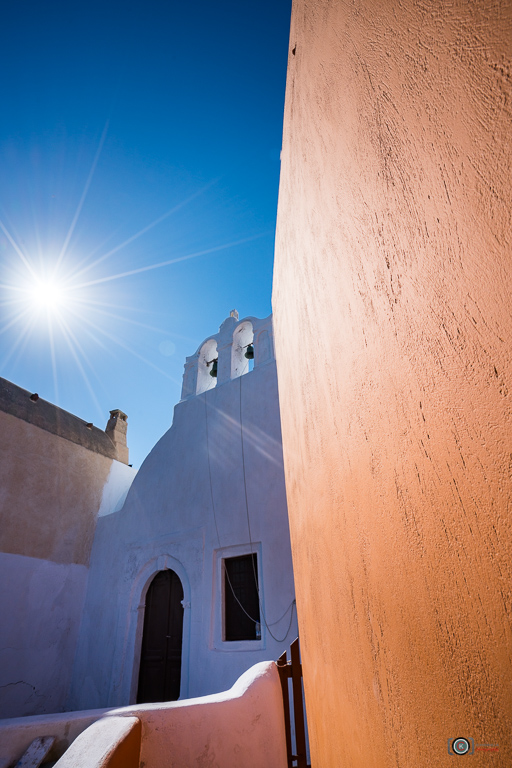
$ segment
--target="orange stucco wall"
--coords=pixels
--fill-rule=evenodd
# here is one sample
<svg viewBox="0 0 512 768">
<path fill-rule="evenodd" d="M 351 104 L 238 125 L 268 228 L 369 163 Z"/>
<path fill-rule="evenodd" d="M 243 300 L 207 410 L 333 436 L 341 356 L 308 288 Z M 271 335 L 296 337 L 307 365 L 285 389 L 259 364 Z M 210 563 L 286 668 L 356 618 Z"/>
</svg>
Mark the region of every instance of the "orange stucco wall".
<svg viewBox="0 0 512 768">
<path fill-rule="evenodd" d="M 511 498 L 512 440 L 512 227 L 512 2 L 488 1 L 294 0 L 286 103 L 273 302 L 287 488 L 313 768 L 399 768 L 450 766 L 460 758 L 448 755 L 448 738 L 466 736 L 478 745 L 499 745 L 492 755 L 478 748 L 471 765 L 512 766 Z"/>
</svg>

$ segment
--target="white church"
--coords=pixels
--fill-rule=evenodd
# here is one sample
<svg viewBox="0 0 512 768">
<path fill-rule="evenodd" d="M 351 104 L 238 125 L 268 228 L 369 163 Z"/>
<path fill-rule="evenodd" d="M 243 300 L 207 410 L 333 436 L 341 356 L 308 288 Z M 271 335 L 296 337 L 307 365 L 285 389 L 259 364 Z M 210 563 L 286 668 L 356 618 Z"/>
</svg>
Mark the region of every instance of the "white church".
<svg viewBox="0 0 512 768">
<path fill-rule="evenodd" d="M 0 717 L 4 718 L 191 698 L 224 691 L 258 661 L 276 659 L 298 634 L 282 457 L 278 391 L 271 316 L 262 320 L 252 317 L 240 320 L 234 311 L 185 363 L 181 401 L 175 406 L 172 426 L 154 447 L 137 473 L 128 465 L 127 416 L 120 410 L 112 411 L 105 432 L 5 380 L 0 380 L 1 461 L 0 466 L 0 616 Z"/>
</svg>

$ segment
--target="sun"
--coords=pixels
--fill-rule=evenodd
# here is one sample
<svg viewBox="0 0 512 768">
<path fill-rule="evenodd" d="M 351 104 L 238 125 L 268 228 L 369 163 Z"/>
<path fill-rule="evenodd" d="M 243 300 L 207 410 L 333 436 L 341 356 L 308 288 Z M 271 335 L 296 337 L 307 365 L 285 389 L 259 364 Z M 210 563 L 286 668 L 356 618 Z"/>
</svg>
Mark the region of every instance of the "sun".
<svg viewBox="0 0 512 768">
<path fill-rule="evenodd" d="M 111 359 L 113 346 L 126 352 L 168 379 L 180 385 L 167 370 L 156 365 L 150 357 L 139 353 L 135 347 L 134 333 L 127 334 L 127 329 L 162 333 L 162 329 L 140 321 L 134 314 L 136 308 L 131 300 L 128 307 L 118 300 L 119 291 L 107 291 L 110 283 L 169 267 L 177 263 L 233 248 L 265 236 L 264 232 L 185 253 L 178 250 L 161 261 L 105 272 L 101 265 L 176 213 L 216 183 L 214 179 L 179 201 L 148 224 L 111 247 L 105 248 L 112 235 L 89 252 L 81 253 L 78 245 L 88 241 L 78 236 L 75 231 L 101 152 L 108 126 L 107 122 L 79 201 L 66 233 L 56 230 L 55 237 L 45 239 L 40 235 L 47 230 L 38 224 L 31 238 L 35 250 L 25 251 L 24 243 L 0 217 L 0 359 L 4 372 L 9 360 L 14 367 L 22 359 L 31 359 L 36 351 L 41 365 L 50 365 L 56 399 L 58 403 L 58 369 L 70 370 L 69 366 L 74 363 L 102 418 L 103 414 L 89 371 L 104 386 L 92 357 L 95 347 L 105 350 Z M 159 348 L 163 355 L 170 356 L 174 351 L 174 343 L 161 344 Z"/>
<path fill-rule="evenodd" d="M 41 310 L 45 310 L 49 313 L 56 313 L 66 306 L 69 297 L 65 284 L 57 279 L 36 279 L 32 285 L 28 288 L 28 297 L 36 309 Z"/>
</svg>

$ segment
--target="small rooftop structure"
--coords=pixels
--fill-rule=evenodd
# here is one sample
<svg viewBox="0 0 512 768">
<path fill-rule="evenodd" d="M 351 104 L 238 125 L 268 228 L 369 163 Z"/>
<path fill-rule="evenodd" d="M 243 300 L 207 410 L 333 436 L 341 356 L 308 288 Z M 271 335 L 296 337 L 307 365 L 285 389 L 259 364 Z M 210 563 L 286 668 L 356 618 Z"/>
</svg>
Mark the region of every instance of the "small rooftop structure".
<svg viewBox="0 0 512 768">
<path fill-rule="evenodd" d="M 43 399 L 36 393 L 32 393 L 5 379 L 0 377 L 0 410 L 64 439 L 107 457 L 128 464 L 128 450 L 126 441 L 127 417 L 121 410 L 110 411 L 110 418 L 105 431 L 59 407 Z"/>
</svg>

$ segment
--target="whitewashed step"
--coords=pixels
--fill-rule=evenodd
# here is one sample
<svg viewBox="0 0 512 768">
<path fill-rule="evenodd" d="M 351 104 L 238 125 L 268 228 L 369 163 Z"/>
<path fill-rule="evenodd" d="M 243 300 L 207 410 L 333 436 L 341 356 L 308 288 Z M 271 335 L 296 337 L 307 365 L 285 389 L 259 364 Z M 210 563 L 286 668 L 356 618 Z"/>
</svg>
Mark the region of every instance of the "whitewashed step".
<svg viewBox="0 0 512 768">
<path fill-rule="evenodd" d="M 34 739 L 16 765 L 15 768 L 38 768 L 43 762 L 50 750 L 56 740 L 56 736 L 45 736 Z"/>
</svg>

